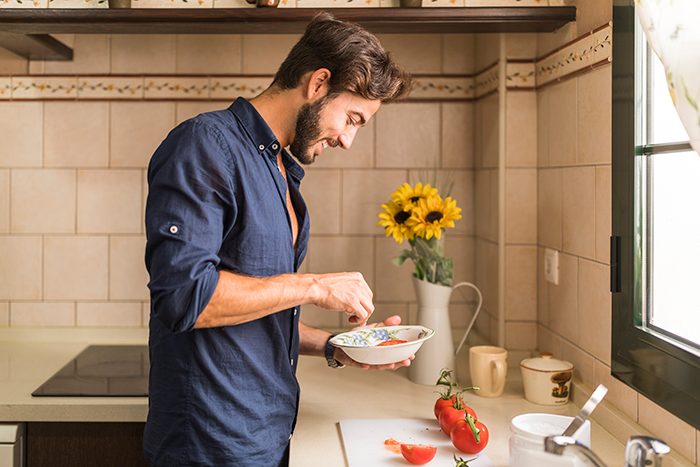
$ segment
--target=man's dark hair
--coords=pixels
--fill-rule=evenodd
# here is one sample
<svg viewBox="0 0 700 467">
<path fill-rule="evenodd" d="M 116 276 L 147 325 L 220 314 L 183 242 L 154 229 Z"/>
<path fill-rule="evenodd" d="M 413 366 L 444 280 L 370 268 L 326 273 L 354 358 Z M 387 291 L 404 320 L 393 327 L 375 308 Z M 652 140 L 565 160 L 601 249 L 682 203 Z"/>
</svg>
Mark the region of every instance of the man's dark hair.
<svg viewBox="0 0 700 467">
<path fill-rule="evenodd" d="M 314 16 L 302 37 L 292 49 L 276 73 L 272 86 L 282 90 L 294 89 L 299 85 L 304 75 L 325 67 L 331 72 L 329 94 L 336 94 L 343 91 L 349 91 L 369 100 L 380 100 L 383 104 L 399 100 L 407 96 L 411 90 L 412 82 L 410 75 L 394 62 L 375 36 L 356 24 L 337 19 L 328 12 L 321 11 Z"/>
</svg>

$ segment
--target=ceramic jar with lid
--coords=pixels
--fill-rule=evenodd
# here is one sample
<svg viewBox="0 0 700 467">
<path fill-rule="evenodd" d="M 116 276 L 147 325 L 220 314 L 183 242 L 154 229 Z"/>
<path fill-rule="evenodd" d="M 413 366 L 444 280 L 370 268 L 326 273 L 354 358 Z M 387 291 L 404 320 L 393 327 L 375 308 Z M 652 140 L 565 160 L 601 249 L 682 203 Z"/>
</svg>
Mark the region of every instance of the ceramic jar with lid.
<svg viewBox="0 0 700 467">
<path fill-rule="evenodd" d="M 573 372 L 574 364 L 553 358 L 553 354 L 548 352 L 542 352 L 539 357 L 525 359 L 520 362 L 526 399 L 537 404 L 548 405 L 562 405 L 568 402 L 570 391 L 570 382 Z"/>
</svg>

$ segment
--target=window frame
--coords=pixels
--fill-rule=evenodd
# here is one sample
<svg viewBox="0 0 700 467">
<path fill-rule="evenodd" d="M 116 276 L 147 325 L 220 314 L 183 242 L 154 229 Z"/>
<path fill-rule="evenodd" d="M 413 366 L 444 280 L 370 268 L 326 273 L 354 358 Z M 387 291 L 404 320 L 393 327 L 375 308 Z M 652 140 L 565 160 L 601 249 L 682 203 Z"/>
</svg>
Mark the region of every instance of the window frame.
<svg viewBox="0 0 700 467">
<path fill-rule="evenodd" d="M 638 63 L 643 57 L 636 40 L 643 32 L 638 28 L 634 0 L 613 0 L 613 39 L 612 166 L 612 217 L 611 262 L 612 318 L 611 374 L 642 395 L 695 428 L 700 430 L 700 356 L 662 335 L 639 328 L 644 318 L 641 312 L 641 304 L 644 299 L 646 281 L 640 268 L 635 268 L 636 262 L 641 261 L 641 249 L 635 246 L 635 240 L 640 238 L 644 222 L 641 209 L 635 209 L 637 185 L 645 181 L 635 173 L 635 165 L 648 164 L 649 156 L 691 149 L 689 144 L 679 143 L 642 146 L 645 129 L 641 115 L 644 90 L 636 76 Z"/>
</svg>

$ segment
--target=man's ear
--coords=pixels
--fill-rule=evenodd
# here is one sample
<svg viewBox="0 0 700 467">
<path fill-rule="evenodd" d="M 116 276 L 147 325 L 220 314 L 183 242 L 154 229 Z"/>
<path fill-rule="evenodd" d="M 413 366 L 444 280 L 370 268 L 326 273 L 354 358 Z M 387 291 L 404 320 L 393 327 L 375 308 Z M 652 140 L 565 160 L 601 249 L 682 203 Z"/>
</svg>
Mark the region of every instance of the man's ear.
<svg viewBox="0 0 700 467">
<path fill-rule="evenodd" d="M 307 99 L 314 100 L 325 95 L 328 90 L 328 85 L 331 74 L 329 70 L 325 68 L 321 68 L 312 73 L 307 84 L 306 95 Z"/>
</svg>

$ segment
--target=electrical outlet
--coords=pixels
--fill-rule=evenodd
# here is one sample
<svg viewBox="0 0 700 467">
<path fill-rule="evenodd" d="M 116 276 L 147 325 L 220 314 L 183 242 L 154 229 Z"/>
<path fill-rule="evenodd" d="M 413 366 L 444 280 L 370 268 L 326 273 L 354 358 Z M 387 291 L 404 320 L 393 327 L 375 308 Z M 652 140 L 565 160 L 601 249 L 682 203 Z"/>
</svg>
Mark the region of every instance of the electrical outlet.
<svg viewBox="0 0 700 467">
<path fill-rule="evenodd" d="M 554 284 L 554 285 L 558 285 L 559 274 L 558 257 L 558 251 L 556 250 L 546 249 L 544 256 L 544 270 L 545 280 Z"/>
</svg>

